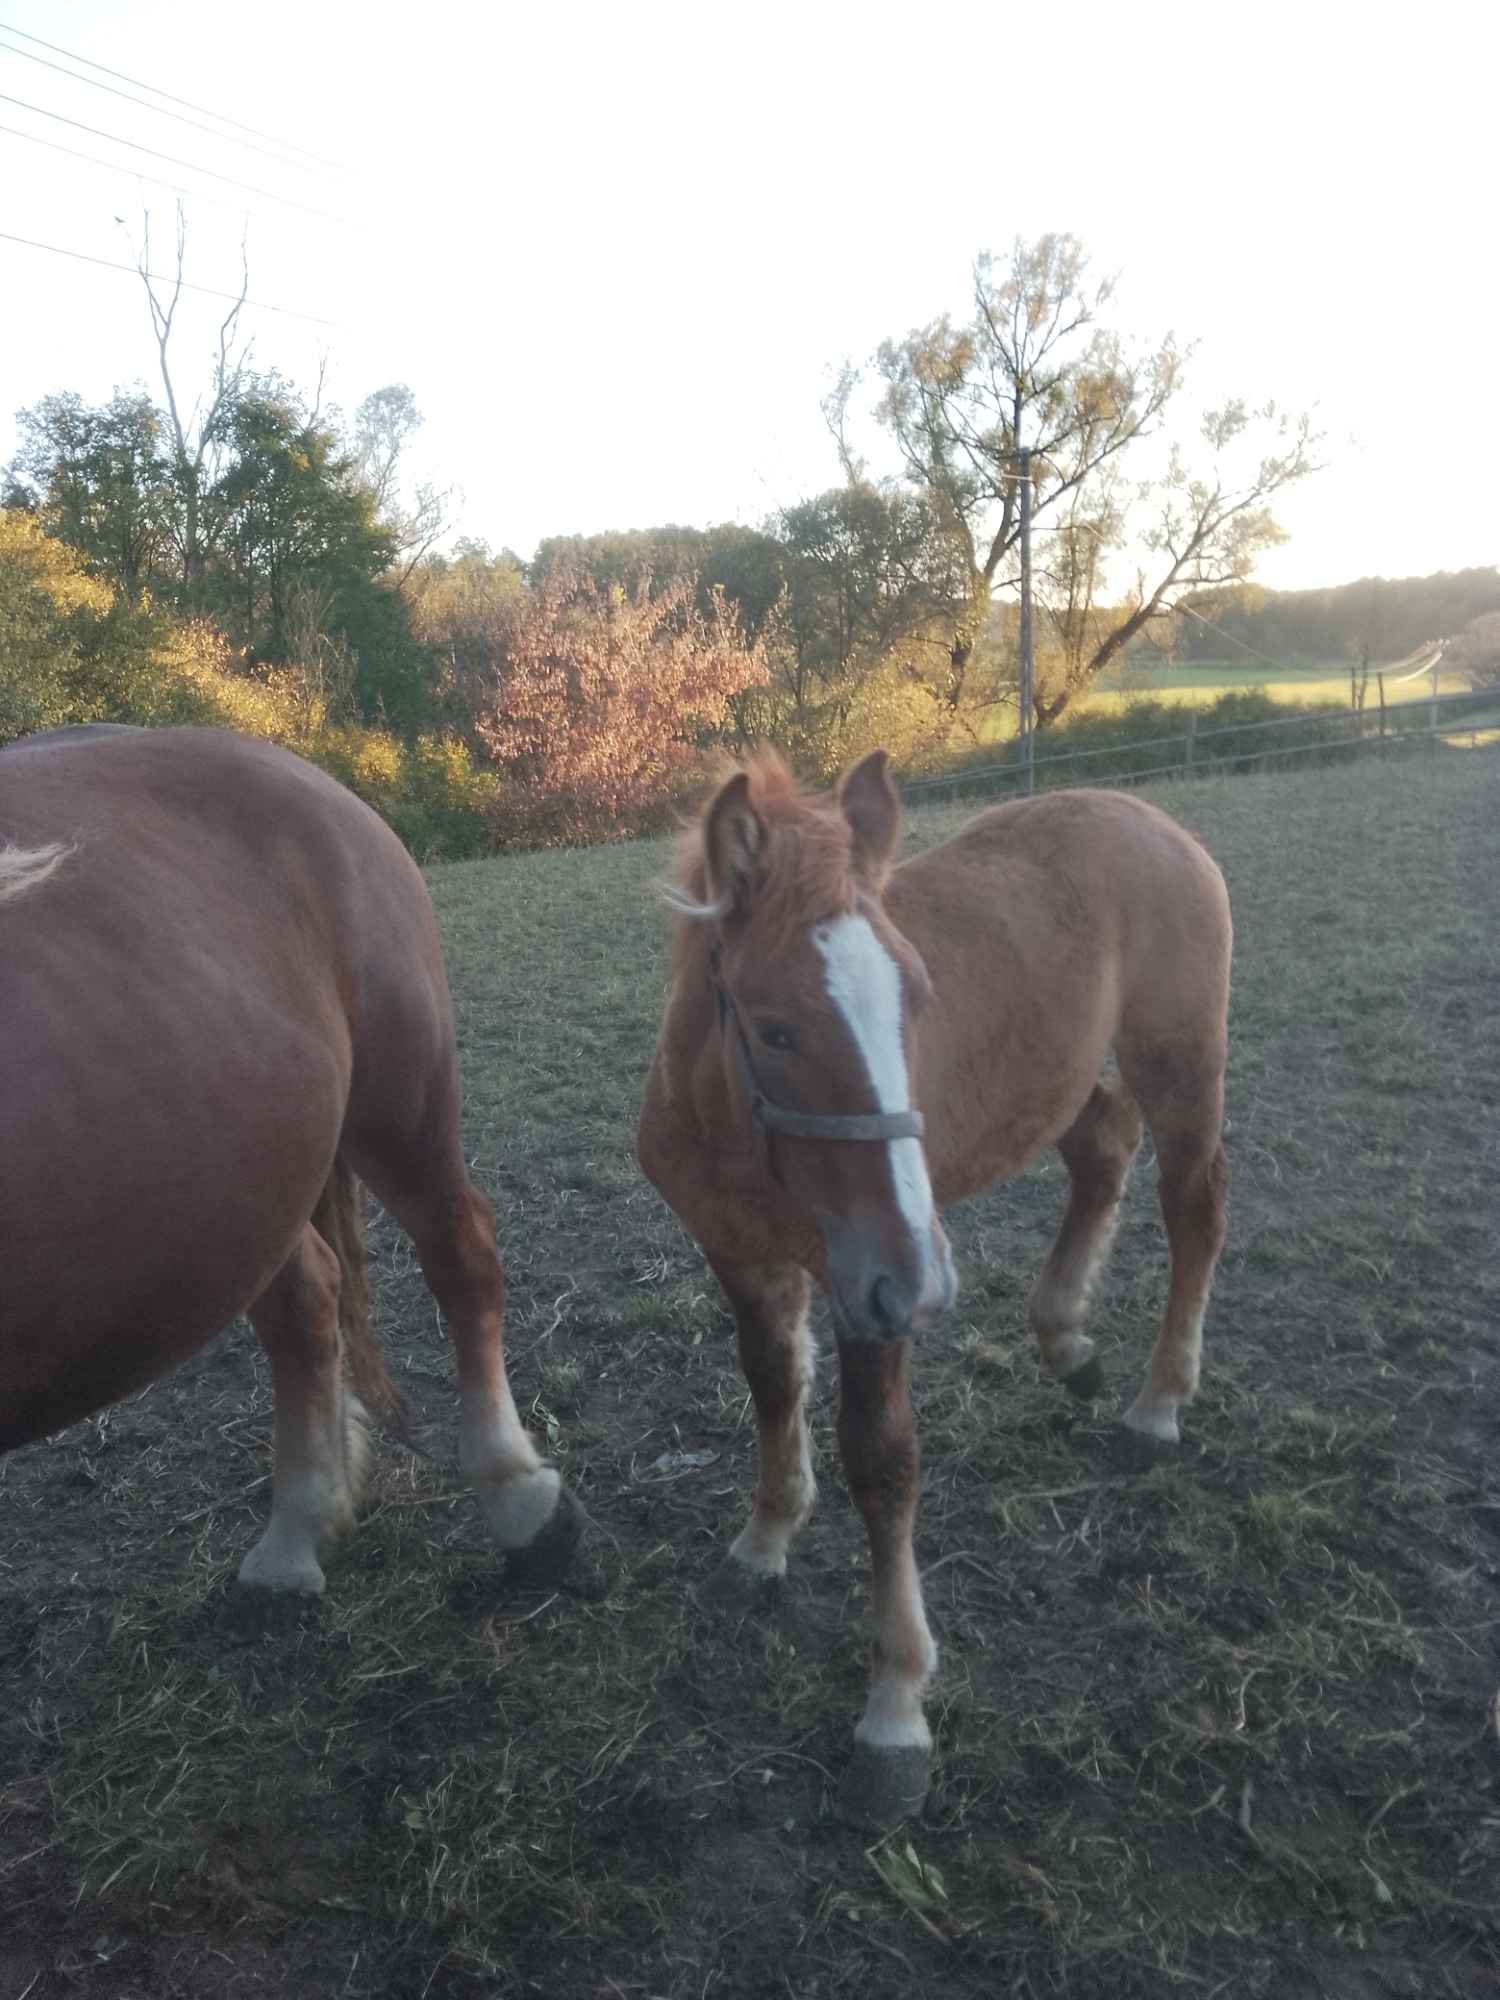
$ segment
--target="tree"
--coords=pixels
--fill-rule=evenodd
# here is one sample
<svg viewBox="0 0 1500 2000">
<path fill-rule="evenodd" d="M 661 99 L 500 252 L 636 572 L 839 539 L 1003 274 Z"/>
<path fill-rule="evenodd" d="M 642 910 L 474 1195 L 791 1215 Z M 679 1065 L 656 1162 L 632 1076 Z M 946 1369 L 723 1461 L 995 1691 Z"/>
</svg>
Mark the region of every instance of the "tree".
<svg viewBox="0 0 1500 2000">
<path fill-rule="evenodd" d="M 250 345 L 237 346 L 239 320 L 248 292 L 248 259 L 245 243 L 241 246 L 242 280 L 238 295 L 220 324 L 206 400 L 200 395 L 186 414 L 173 376 L 170 349 L 175 318 L 183 288 L 187 236 L 184 212 L 180 200 L 176 210 L 176 272 L 169 294 L 159 297 L 150 273 L 150 216 L 146 214 L 138 264 L 155 335 L 164 391 L 173 471 L 179 502 L 175 520 L 183 601 L 191 611 L 201 610 L 201 583 L 212 547 L 204 532 L 203 503 L 205 486 L 213 482 L 231 414 L 250 378 Z"/>
<path fill-rule="evenodd" d="M 766 677 L 761 647 L 744 637 L 737 615 L 720 594 L 705 613 L 698 608 L 692 583 L 683 578 L 653 596 L 647 579 L 631 590 L 553 573 L 512 605 L 502 655 L 495 660 L 485 699 L 473 719 L 473 732 L 506 779 L 505 812 L 537 836 L 628 832 L 665 809 L 682 780 L 696 768 L 702 747 L 724 723 L 731 697 Z"/>
<path fill-rule="evenodd" d="M 1474 688 L 1500 685 L 1500 611 L 1482 614 L 1464 628 L 1446 648 L 1445 663 L 1468 673 Z"/>
<path fill-rule="evenodd" d="M 350 442 L 358 477 L 373 496 L 377 518 L 391 537 L 396 588 L 404 587 L 414 570 L 446 530 L 451 492 L 421 482 L 408 500 L 402 493 L 400 474 L 402 461 L 423 420 L 412 391 L 406 384 L 391 384 L 368 395 L 357 408 Z"/>
<path fill-rule="evenodd" d="M 1159 434 L 1184 381 L 1184 358 L 1171 335 L 1140 351 L 1101 323 L 1113 283 L 1090 283 L 1084 251 L 1071 235 L 1046 235 L 1030 246 L 1018 240 L 1004 266 L 984 254 L 973 268 L 973 312 L 961 326 L 944 317 L 880 348 L 876 363 L 884 388 L 875 414 L 897 448 L 903 486 L 921 497 L 949 548 L 955 586 L 948 610 L 943 659 L 926 680 L 932 698 L 955 719 L 977 700 L 995 699 L 996 677 L 976 690 L 973 682 L 995 594 L 1016 588 L 1018 567 L 1020 448 L 1032 453 L 1039 600 L 1057 635 L 1058 671 L 1038 685 L 1037 720 L 1051 722 L 1128 642 L 1190 591 L 1244 580 L 1258 553 L 1281 537 L 1266 504 L 1275 493 L 1314 470 L 1310 424 L 1235 400 L 1203 418 L 1196 457 L 1175 446 L 1158 473 L 1126 483 L 1119 461 Z M 857 375 L 846 369 L 829 407 L 848 473 L 857 468 L 846 442 Z M 1106 558 L 1127 548 L 1136 555 L 1134 583 L 1123 593 L 1106 590 Z M 1263 441 L 1257 460 L 1243 473 L 1234 468 L 1255 432 Z"/>
<path fill-rule="evenodd" d="M 1345 640 L 1344 649 L 1349 665 L 1351 711 L 1362 713 L 1366 702 L 1372 662 L 1377 655 L 1381 634 L 1381 592 L 1372 579 L 1359 589 L 1353 629 Z"/>
<path fill-rule="evenodd" d="M 406 591 L 414 637 L 429 651 L 433 667 L 431 697 L 435 712 L 452 723 L 465 728 L 490 697 L 495 673 L 527 591 L 520 559 L 507 549 L 495 555 L 483 541 L 461 540 L 450 555 L 429 555 L 413 572 Z"/>
<path fill-rule="evenodd" d="M 773 524 L 761 530 L 725 522 L 705 529 L 668 524 L 652 528 L 546 538 L 539 546 L 526 574 L 534 586 L 558 574 L 636 593 L 643 586 L 657 596 L 685 581 L 696 585 L 700 610 L 706 615 L 715 589 L 737 608 L 746 634 L 758 636 L 774 613 L 785 586 L 783 550 Z"/>
<path fill-rule="evenodd" d="M 1500 571 L 1492 566 L 1404 579 L 1367 578 L 1334 587 L 1294 592 L 1272 592 L 1254 588 L 1187 598 L 1182 608 L 1191 614 L 1184 649 L 1189 659 L 1218 658 L 1226 641 L 1287 663 L 1325 664 L 1352 656 L 1357 660 L 1368 645 L 1371 665 L 1400 660 L 1442 635 L 1455 634 L 1477 617 L 1500 608 Z"/>
<path fill-rule="evenodd" d="M 369 584 L 389 564 L 392 537 L 376 522 L 373 496 L 359 482 L 335 435 L 319 423 L 277 379 L 267 378 L 233 404 L 225 424 L 229 463 L 207 497 L 219 526 L 218 604 L 257 656 L 273 662 L 287 659 L 294 596 L 310 588 L 322 590 L 330 610 L 349 585 Z"/>
<path fill-rule="evenodd" d="M 1120 483 L 1107 472 L 1078 487 L 1078 507 L 1092 507 L 1087 543 L 1074 532 L 1077 510 L 1051 539 L 1039 594 L 1049 612 L 1060 588 L 1076 591 L 1085 612 L 1082 642 L 1068 662 L 1061 685 L 1036 696 L 1036 720 L 1048 724 L 1136 637 L 1193 591 L 1244 585 L 1259 554 L 1285 539 L 1265 502 L 1267 497 L 1316 470 L 1309 419 L 1283 419 L 1270 403 L 1253 412 L 1237 399 L 1205 415 L 1200 426 L 1201 458 L 1196 466 L 1174 445 L 1164 474 L 1140 487 L 1138 508 L 1119 504 Z M 1123 548 L 1132 539 L 1141 552 L 1133 583 L 1101 620 L 1095 587 L 1103 572 L 1094 549 Z M 1279 450 L 1263 451 L 1247 470 L 1235 470 L 1253 428 Z"/>
<path fill-rule="evenodd" d="M 76 393 L 52 395 L 17 416 L 22 445 L 7 473 L 5 503 L 32 511 L 46 531 L 81 552 L 92 572 L 115 581 L 131 601 L 137 600 L 167 559 L 173 524 L 172 470 L 161 417 L 144 392 L 116 392 L 109 403 L 90 409 Z"/>
<path fill-rule="evenodd" d="M 101 636 L 114 602 L 114 590 L 102 579 L 89 575 L 75 552 L 45 533 L 41 525 L 18 508 L 0 509 L 0 742 L 71 719 L 70 706 L 81 670 L 101 651 Z"/>
</svg>

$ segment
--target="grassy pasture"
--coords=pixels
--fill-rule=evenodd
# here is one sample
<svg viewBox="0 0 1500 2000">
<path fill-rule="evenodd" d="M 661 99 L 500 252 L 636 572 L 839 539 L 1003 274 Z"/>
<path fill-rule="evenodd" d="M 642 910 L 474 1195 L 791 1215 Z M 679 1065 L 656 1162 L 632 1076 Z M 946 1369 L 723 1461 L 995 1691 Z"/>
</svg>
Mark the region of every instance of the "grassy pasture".
<svg viewBox="0 0 1500 2000">
<path fill-rule="evenodd" d="M 1162 703 L 1205 711 L 1225 692 L 1259 692 L 1290 708 L 1349 709 L 1350 683 L 1347 662 L 1333 661 L 1303 665 L 1277 665 L 1248 658 L 1204 661 L 1173 665 L 1131 656 L 1111 664 L 1069 708 L 1068 719 L 1091 716 L 1128 716 L 1140 702 Z M 1427 700 L 1432 692 L 1431 674 L 1410 677 L 1409 666 L 1399 663 L 1386 670 L 1386 700 L 1391 707 Z M 978 732 L 981 742 L 999 743 L 1015 737 L 1016 715 L 1010 706 L 999 706 L 988 712 Z M 1439 668 L 1438 693 L 1445 695 L 1471 692 L 1471 682 L 1467 673 Z M 1372 715 L 1379 710 L 1378 690 L 1373 670 L 1367 690 L 1367 708 Z M 1049 746 L 1044 739 L 1039 748 L 1043 755 Z"/>
<path fill-rule="evenodd" d="M 1259 688 L 1278 701 L 1348 705 L 1350 697 L 1349 663 L 1337 660 L 1300 665 L 1277 665 L 1246 656 L 1240 658 L 1176 664 L 1148 663 L 1129 658 L 1113 664 L 1092 687 L 1087 698 L 1090 705 L 1127 705 L 1130 693 L 1149 693 L 1194 704 L 1229 690 Z M 1432 690 L 1431 673 L 1412 674 L 1410 662 L 1398 662 L 1382 669 L 1371 668 L 1367 693 L 1368 705 L 1378 707 L 1377 672 L 1384 671 L 1388 704 L 1428 698 Z M 1438 687 L 1439 694 L 1467 692 L 1471 685 L 1468 674 L 1439 666 Z"/>
<path fill-rule="evenodd" d="M 227 1584 L 266 1511 L 270 1421 L 266 1371 L 242 1328 L 133 1402 L 0 1465 L 0 2000 L 255 1995 L 678 1996 L 1274 1996 L 1274 2000 L 1493 1995 L 1500 1990 L 1500 1471 L 1496 1459 L 1499 762 L 1460 753 L 1296 775 L 1207 781 L 1155 794 L 1208 841 L 1228 875 L 1238 925 L 1230 1093 L 1231 1233 L 1206 1334 L 1204 1388 L 1172 1461 L 1140 1465 L 1123 1446 L 1116 1410 L 1144 1364 L 1165 1277 L 1149 1160 L 1141 1161 L 1093 1324 L 1111 1368 L 1111 1401 L 1091 1414 L 1038 1378 L 1021 1311 L 1062 1204 L 1062 1169 L 1050 1159 L 951 1215 L 964 1289 L 951 1324 L 924 1339 L 915 1374 L 927 1465 L 918 1554 L 944 1659 L 936 1688 L 937 1782 L 924 1820 L 872 1850 L 828 1810 L 864 1686 L 865 1556 L 831 1445 L 832 1360 L 823 1330 L 816 1429 L 823 1498 L 777 1603 L 734 1630 L 700 1615 L 688 1594 L 743 1518 L 754 1437 L 727 1321 L 699 1256 L 634 1170 L 629 1139 L 665 976 L 656 844 L 455 865 L 432 872 L 460 1017 L 475 1173 L 495 1200 L 511 1281 L 509 1352 L 518 1401 L 564 1462 L 598 1527 L 575 1583 L 554 1596 L 512 1594 L 457 1480 L 449 1357 L 404 1241 L 375 1219 L 376 1308 L 431 1460 L 382 1447 L 369 1506 L 319 1605 L 248 1620 Z M 968 809 L 913 813 L 911 844 L 940 839 Z"/>
</svg>

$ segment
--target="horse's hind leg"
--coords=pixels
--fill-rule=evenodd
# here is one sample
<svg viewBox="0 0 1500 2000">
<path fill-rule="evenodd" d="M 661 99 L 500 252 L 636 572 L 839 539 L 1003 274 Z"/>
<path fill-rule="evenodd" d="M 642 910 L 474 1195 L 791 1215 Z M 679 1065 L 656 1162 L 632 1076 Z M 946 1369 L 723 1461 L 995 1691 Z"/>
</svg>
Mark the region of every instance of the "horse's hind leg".
<svg viewBox="0 0 1500 2000">
<path fill-rule="evenodd" d="M 1028 1316 L 1045 1369 L 1081 1398 L 1093 1398 L 1102 1389 L 1102 1370 L 1091 1339 L 1081 1331 L 1090 1290 L 1111 1246 L 1128 1172 L 1142 1137 L 1142 1120 L 1134 1101 L 1122 1087 L 1096 1085 L 1082 1113 L 1057 1144 L 1070 1176 L 1069 1198 L 1059 1232 L 1028 1302 Z"/>
<path fill-rule="evenodd" d="M 759 1477 L 750 1517 L 719 1569 L 701 1590 L 705 1604 L 733 1607 L 745 1603 L 769 1579 L 785 1573 L 789 1544 L 810 1515 L 816 1495 L 805 1417 L 806 1396 L 813 1377 L 813 1351 L 808 1326 L 810 1280 L 797 1266 L 728 1265 L 714 1260 L 713 1267 L 735 1313 L 741 1364 L 755 1404 L 759 1447 Z"/>
<path fill-rule="evenodd" d="M 583 1528 L 583 1512 L 553 1467 L 544 1465 L 521 1424 L 508 1383 L 503 1351 L 504 1275 L 495 1243 L 493 1209 L 468 1179 L 457 1142 L 455 1121 L 452 1133 L 414 1174 L 412 1157 L 404 1149 L 398 1162 L 391 1148 L 350 1147 L 361 1175 L 411 1238 L 431 1290 L 447 1320 L 454 1344 L 460 1392 L 460 1459 L 493 1538 L 510 1557 L 512 1572 L 538 1582 L 557 1580 L 566 1568 Z"/>
<path fill-rule="evenodd" d="M 321 1595 L 326 1583 L 319 1559 L 335 1536 L 350 1524 L 363 1465 L 364 1443 L 362 1413 L 342 1382 L 338 1317 L 340 1274 L 338 1257 L 311 1223 L 305 1226 L 296 1251 L 248 1313 L 271 1363 L 275 1409 L 275 1447 L 272 1514 L 264 1535 L 243 1560 L 239 1573 L 241 1585 Z"/>
</svg>

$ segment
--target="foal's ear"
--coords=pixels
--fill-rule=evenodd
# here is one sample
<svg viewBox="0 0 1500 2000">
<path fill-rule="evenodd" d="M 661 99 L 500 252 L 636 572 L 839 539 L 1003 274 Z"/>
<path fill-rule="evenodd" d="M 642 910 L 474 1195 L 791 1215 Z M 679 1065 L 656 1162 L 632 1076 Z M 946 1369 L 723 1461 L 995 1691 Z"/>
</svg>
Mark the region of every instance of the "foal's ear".
<svg viewBox="0 0 1500 2000">
<path fill-rule="evenodd" d="M 902 817 L 900 801 L 889 771 L 889 755 L 883 748 L 868 754 L 845 775 L 839 787 L 838 800 L 851 829 L 854 860 L 879 887 L 889 870 L 900 838 Z"/>
<path fill-rule="evenodd" d="M 723 905 L 724 913 L 743 913 L 748 908 L 757 865 L 765 843 L 766 829 L 751 800 L 749 775 L 742 771 L 727 781 L 715 798 L 706 816 L 704 842 L 711 899 Z"/>
</svg>

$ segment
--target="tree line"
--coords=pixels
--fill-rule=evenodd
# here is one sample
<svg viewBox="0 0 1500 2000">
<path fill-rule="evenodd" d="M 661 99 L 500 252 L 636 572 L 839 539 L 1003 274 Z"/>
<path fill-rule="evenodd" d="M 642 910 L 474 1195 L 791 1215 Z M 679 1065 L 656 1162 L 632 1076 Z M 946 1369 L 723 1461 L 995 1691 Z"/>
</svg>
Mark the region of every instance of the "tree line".
<svg viewBox="0 0 1500 2000">
<path fill-rule="evenodd" d="M 1163 634 L 1166 649 L 1187 663 L 1253 654 L 1289 665 L 1317 665 L 1348 661 L 1371 668 L 1394 663 L 1430 641 L 1456 639 L 1480 618 L 1500 613 L 1500 568 L 1489 566 L 1404 579 L 1366 578 L 1337 587 L 1291 592 L 1273 592 L 1251 588 L 1226 598 L 1185 598 L 1180 626 Z"/>
<path fill-rule="evenodd" d="M 349 412 L 257 365 L 230 309 L 209 380 L 191 402 L 178 381 L 172 334 L 186 246 L 179 224 L 176 291 L 143 278 L 159 354 L 160 390 L 127 389 L 98 406 L 60 392 L 19 413 L 20 445 L 0 491 L 0 740 L 61 719 L 225 720 L 296 745 L 363 790 L 419 849 L 470 852 L 509 838 L 593 837 L 661 820 L 717 747 L 770 738 L 816 775 L 881 742 L 911 767 L 931 767 L 1008 731 L 1016 719 L 1021 444 L 1031 451 L 1037 621 L 1036 726 L 1051 728 L 1124 650 L 1193 622 L 1182 608 L 1214 607 L 1216 623 L 1240 617 L 1257 555 L 1280 539 L 1270 503 L 1317 468 L 1317 442 L 1306 419 L 1241 401 L 1181 423 L 1189 355 L 1171 338 L 1136 346 L 1109 325 L 1111 295 L 1072 236 L 1048 236 L 975 263 L 969 309 L 883 343 L 865 372 L 846 366 L 824 407 L 837 483 L 755 525 L 681 526 L 545 540 L 528 561 L 470 538 L 451 545 L 446 495 L 405 477 L 420 411 L 404 384 L 381 388 Z"/>
</svg>

